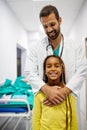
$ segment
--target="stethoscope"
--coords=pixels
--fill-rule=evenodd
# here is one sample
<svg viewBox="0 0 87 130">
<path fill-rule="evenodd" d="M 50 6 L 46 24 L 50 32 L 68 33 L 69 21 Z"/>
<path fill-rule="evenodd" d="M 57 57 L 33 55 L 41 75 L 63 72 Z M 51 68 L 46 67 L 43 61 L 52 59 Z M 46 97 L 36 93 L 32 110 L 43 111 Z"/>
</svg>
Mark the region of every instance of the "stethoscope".
<svg viewBox="0 0 87 130">
<path fill-rule="evenodd" d="M 62 57 L 64 46 L 64 36 L 62 34 L 62 42 L 60 46 L 60 52 L 59 57 Z M 51 44 L 49 40 L 48 41 L 49 43 L 46 47 L 46 52 L 48 56 L 48 51 L 51 47 L 53 51 L 53 46 Z M 50 54 L 52 54 L 51 51 Z"/>
</svg>

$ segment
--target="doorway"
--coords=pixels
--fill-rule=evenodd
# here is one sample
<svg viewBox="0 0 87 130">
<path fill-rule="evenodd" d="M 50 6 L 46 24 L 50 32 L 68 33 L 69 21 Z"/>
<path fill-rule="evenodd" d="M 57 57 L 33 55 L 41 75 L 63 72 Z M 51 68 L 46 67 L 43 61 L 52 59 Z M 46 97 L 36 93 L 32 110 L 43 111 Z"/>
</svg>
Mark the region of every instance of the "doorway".
<svg viewBox="0 0 87 130">
<path fill-rule="evenodd" d="M 24 74 L 24 69 L 26 56 L 26 49 L 22 47 L 18 44 L 17 45 L 17 76 L 23 76 Z"/>
<path fill-rule="evenodd" d="M 17 47 L 17 76 L 21 76 L 21 49 Z"/>
<path fill-rule="evenodd" d="M 86 88 L 85 86 L 86 92 L 85 90 L 86 94 L 86 121 L 87 119 L 87 78 L 86 81 Z M 85 47 L 86 59 L 87 57 L 87 36 L 85 39 Z"/>
</svg>

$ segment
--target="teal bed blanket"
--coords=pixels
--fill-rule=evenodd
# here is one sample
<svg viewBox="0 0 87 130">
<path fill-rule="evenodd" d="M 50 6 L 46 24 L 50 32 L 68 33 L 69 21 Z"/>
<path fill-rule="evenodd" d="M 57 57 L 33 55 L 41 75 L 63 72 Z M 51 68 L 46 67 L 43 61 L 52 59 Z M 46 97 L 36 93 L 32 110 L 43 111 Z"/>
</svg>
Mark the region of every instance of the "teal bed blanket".
<svg viewBox="0 0 87 130">
<path fill-rule="evenodd" d="M 12 99 L 25 99 L 29 102 L 30 108 L 31 110 L 33 107 L 34 94 L 33 94 L 31 85 L 30 85 L 23 81 L 21 80 L 25 77 L 21 76 L 19 78 L 18 76 L 13 84 L 12 81 L 13 80 L 7 79 L 6 79 L 5 83 L 1 86 L 0 87 L 0 98 L 5 98 L 10 97 Z M 25 107 L 26 109 L 26 103 L 22 102 L 15 102 L 10 101 L 6 102 L 0 102 L 0 108 L 4 108 L 5 106 L 5 108 L 14 107 L 14 108 L 19 107 Z"/>
</svg>

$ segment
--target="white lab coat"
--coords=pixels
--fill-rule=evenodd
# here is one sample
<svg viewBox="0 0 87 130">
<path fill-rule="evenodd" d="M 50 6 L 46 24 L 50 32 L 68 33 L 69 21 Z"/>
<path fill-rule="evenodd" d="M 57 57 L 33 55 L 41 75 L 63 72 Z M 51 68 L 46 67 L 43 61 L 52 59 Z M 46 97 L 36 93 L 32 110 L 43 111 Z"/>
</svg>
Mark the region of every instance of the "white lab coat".
<svg viewBox="0 0 87 130">
<path fill-rule="evenodd" d="M 87 62 L 83 49 L 82 50 L 82 45 L 80 45 L 69 40 L 68 41 L 64 41 L 64 46 L 62 56 L 62 58 L 65 64 L 66 72 L 66 79 L 67 83 L 66 86 L 71 89 L 75 94 L 77 90 L 79 90 L 82 85 L 83 81 L 87 75 Z M 47 46 L 49 43 L 47 37 L 41 41 L 37 43 L 37 42 L 33 44 L 30 46 L 26 61 L 25 72 L 27 76 L 25 77 L 27 78 L 29 82 L 32 86 L 33 91 L 36 92 L 40 90 L 41 86 L 43 86 L 45 84 L 42 79 L 43 79 L 43 65 L 44 59 L 45 59 L 47 55 L 53 54 L 52 48 L 50 45 L 47 50 Z M 60 45 L 60 49 L 62 45 L 62 41 Z M 60 50 L 61 52 L 61 49 Z"/>
</svg>

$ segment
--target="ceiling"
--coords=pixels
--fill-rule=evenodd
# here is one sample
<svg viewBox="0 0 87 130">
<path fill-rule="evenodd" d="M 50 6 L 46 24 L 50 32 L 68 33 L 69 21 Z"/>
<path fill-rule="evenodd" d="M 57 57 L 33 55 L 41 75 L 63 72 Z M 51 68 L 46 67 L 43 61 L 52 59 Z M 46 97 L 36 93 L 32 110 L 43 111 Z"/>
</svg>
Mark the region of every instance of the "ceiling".
<svg viewBox="0 0 87 130">
<path fill-rule="evenodd" d="M 41 24 L 39 18 L 39 13 L 43 6 L 50 4 L 51 4 L 57 7 L 59 11 L 59 13 L 62 18 L 62 25 L 61 30 L 62 28 L 63 33 L 67 34 L 71 28 L 78 14 L 81 9 L 84 2 L 84 0 L 47 0 L 43 1 L 43 0 L 41 2 L 39 1 L 35 2 L 37 1 L 27 0 L 4 0 L 7 1 L 10 7 L 11 7 L 15 14 L 22 24 L 27 31 L 38 31 L 40 30 L 40 26 Z"/>
</svg>

